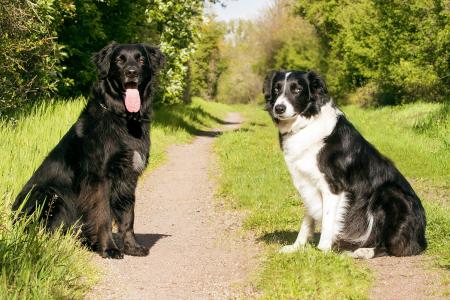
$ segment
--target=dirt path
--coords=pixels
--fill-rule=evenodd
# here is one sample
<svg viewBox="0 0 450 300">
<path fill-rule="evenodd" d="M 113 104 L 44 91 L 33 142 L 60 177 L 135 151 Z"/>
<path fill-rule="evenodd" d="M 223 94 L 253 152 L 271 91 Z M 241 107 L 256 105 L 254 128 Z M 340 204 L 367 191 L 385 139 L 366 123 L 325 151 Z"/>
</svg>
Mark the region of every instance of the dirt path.
<svg viewBox="0 0 450 300">
<path fill-rule="evenodd" d="M 382 257 L 369 260 L 363 262 L 374 272 L 375 280 L 370 292 L 369 299 L 374 300 L 400 300 L 405 299 L 412 300 L 435 299 L 446 299 L 442 295 L 442 285 L 439 274 L 425 268 L 431 263 L 430 258 L 423 256 L 403 257 Z"/>
<path fill-rule="evenodd" d="M 139 184 L 137 192 L 135 231 L 140 242 L 151 247 L 149 256 L 141 258 L 127 256 L 122 260 L 108 260 L 96 258 L 96 261 L 104 271 L 103 280 L 88 297 L 88 299 L 230 299 L 253 292 L 250 287 L 245 285 L 249 275 L 257 266 L 256 258 L 258 250 L 252 238 L 238 234 L 240 226 L 240 217 L 235 213 L 222 209 L 220 202 L 213 198 L 217 187 L 214 179 L 217 169 L 211 148 L 214 138 L 221 132 L 217 131 L 201 132 L 192 144 L 171 146 L 168 151 L 168 161 L 143 179 Z M 373 270 L 376 279 L 368 297 L 373 300 L 416 299 L 444 299 L 438 295 L 442 288 L 438 274 L 425 268 L 428 263 L 427 258 L 423 256 L 401 258 L 383 257 L 360 262 Z M 236 129 L 242 120 L 239 114 L 233 113 L 227 117 L 224 130 Z"/>
<path fill-rule="evenodd" d="M 139 242 L 151 247 L 149 256 L 142 258 L 127 256 L 122 260 L 112 260 L 96 259 L 106 274 L 88 298 L 95 299 L 228 299 L 246 292 L 241 284 L 247 280 L 248 275 L 255 267 L 256 248 L 252 239 L 238 235 L 236 231 L 240 228 L 239 216 L 219 208 L 220 204 L 214 198 L 216 187 L 214 176 L 215 157 L 211 149 L 213 139 L 219 132 L 200 132 L 192 144 L 171 146 L 168 151 L 168 161 L 145 178 L 138 187 L 136 204 L 135 231 Z M 223 128 L 228 130 L 238 127 L 241 120 L 240 114 L 230 113 Z"/>
</svg>

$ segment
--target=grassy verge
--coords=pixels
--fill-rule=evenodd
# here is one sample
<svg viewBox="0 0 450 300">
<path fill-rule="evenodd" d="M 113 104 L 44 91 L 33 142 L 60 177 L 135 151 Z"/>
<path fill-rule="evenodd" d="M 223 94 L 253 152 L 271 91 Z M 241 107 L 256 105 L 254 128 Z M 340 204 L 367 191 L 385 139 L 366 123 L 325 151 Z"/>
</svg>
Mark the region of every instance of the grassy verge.
<svg viewBox="0 0 450 300">
<path fill-rule="evenodd" d="M 62 136 L 75 121 L 84 105 L 84 99 L 78 99 L 68 102 L 47 102 L 34 108 L 29 114 L 18 116 L 15 122 L 0 121 L 0 135 L 2 139 L 0 146 L 0 156 L 2 160 L 0 169 L 0 299 L 80 299 L 95 282 L 97 272 L 91 264 L 92 254 L 80 246 L 78 241 L 70 235 L 57 234 L 50 236 L 35 222 L 25 229 L 25 221 L 12 227 L 11 220 L 10 206 L 16 194 L 47 154 L 58 142 Z M 152 125 L 152 145 L 150 170 L 163 162 L 165 149 L 172 144 L 189 142 L 197 130 L 217 126 L 228 107 L 220 104 L 206 102 L 200 99 L 194 99 L 192 104 L 164 107 L 155 112 L 155 121 Z"/>
<path fill-rule="evenodd" d="M 244 223 L 245 228 L 254 231 L 267 248 L 267 260 L 257 282 L 257 286 L 262 290 L 262 299 L 366 299 L 372 276 L 369 271 L 353 260 L 332 253 L 324 255 L 310 246 L 307 251 L 289 255 L 281 255 L 276 252 L 282 244 L 292 243 L 295 239 L 299 225 L 299 219 L 303 210 L 299 205 L 298 197 L 293 187 L 279 147 L 277 131 L 265 111 L 259 108 L 248 106 L 240 108 L 247 120 L 243 127 L 238 131 L 226 133 L 216 141 L 216 150 L 219 155 L 222 172 L 221 181 L 221 194 L 228 199 L 233 208 L 246 210 L 248 214 Z M 448 269 L 450 247 L 448 237 L 450 222 L 448 191 L 450 154 L 448 136 L 448 110 L 441 105 L 425 104 L 417 104 L 408 106 L 370 110 L 364 110 L 354 107 L 347 107 L 343 110 L 364 135 L 384 153 L 392 158 L 403 173 L 411 179 L 415 188 L 426 207 L 428 220 L 427 234 L 429 241 L 429 249 L 427 253 L 435 257 L 438 264 Z M 439 125 L 428 120 L 439 116 Z"/>
</svg>

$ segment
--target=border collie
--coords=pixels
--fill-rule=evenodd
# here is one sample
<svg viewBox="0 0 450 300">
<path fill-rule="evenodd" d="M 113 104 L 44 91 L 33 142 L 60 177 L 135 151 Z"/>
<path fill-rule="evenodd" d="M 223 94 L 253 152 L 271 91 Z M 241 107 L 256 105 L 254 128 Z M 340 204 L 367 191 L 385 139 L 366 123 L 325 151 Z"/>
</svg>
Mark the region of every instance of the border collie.
<svg viewBox="0 0 450 300">
<path fill-rule="evenodd" d="M 92 57 L 99 71 L 100 77 L 93 89 L 93 94 L 76 122 L 46 158 L 20 192 L 13 206 L 13 210 L 22 209 L 21 216 L 33 213 L 38 207 L 42 208 L 41 218 L 48 229 L 54 230 L 60 227 L 64 230 L 75 224 L 80 224 L 83 241 L 103 257 L 110 258 L 123 258 L 123 254 L 138 256 L 148 255 L 148 248 L 137 243 L 133 229 L 134 220 L 135 190 L 138 179 L 147 165 L 150 147 L 150 124 L 151 98 L 155 85 L 155 79 L 163 63 L 163 55 L 157 48 L 144 44 L 133 44 L 123 45 L 111 43 Z M 120 236 L 123 240 L 124 247 L 120 249 L 112 238 L 112 220 L 117 223 Z"/>
<path fill-rule="evenodd" d="M 273 71 L 266 76 L 263 91 L 266 101 L 266 108 L 279 130 L 280 144 L 295 187 L 303 199 L 306 210 L 296 241 L 291 245 L 284 246 L 279 252 L 287 253 L 299 251 L 313 234 L 316 221 L 321 224 L 321 233 L 318 248 L 328 252 L 336 242 L 348 242 L 358 248 L 349 254 L 353 257 L 367 259 L 383 255 L 404 256 L 417 255 L 426 249 L 425 229 L 426 225 L 425 211 L 419 199 L 408 182 L 391 161 L 378 152 L 353 126 L 327 95 L 326 85 L 319 75 L 313 71 L 305 72 L 298 71 L 286 72 Z"/>
</svg>

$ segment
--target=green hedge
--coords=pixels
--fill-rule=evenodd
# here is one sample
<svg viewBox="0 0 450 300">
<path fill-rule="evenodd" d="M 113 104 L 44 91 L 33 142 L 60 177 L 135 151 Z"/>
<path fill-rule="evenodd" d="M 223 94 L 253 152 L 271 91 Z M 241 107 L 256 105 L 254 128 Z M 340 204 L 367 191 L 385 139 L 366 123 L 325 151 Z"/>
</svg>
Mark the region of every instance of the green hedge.
<svg viewBox="0 0 450 300">
<path fill-rule="evenodd" d="M 410 0 L 406 1 L 368 0 L 349 1 L 339 0 L 319 0 L 315 1 L 297 0 L 297 13 L 305 18 L 315 26 L 326 52 L 327 78 L 334 93 L 342 96 L 348 93 L 356 93 L 356 97 L 349 97 L 360 104 L 394 104 L 420 100 L 432 102 L 448 100 L 450 89 L 450 3 L 446 0 Z"/>
<path fill-rule="evenodd" d="M 2 50 L 0 54 L 0 113 L 5 114 L 27 102 L 33 101 L 55 94 L 66 96 L 87 95 L 97 75 L 90 57 L 111 41 L 122 43 L 146 42 L 159 45 L 166 56 L 166 64 L 161 76 L 161 83 L 156 102 L 163 103 L 175 103 L 187 98 L 186 91 L 189 73 L 188 64 L 195 50 L 195 42 L 202 21 L 204 0 L 180 0 L 176 1 L 154 0 L 104 0 L 0 0 L 0 45 Z"/>
<path fill-rule="evenodd" d="M 0 116 L 5 113 L 14 109 L 26 102 L 40 96 L 46 96 L 56 91 L 58 86 L 62 81 L 59 75 L 62 69 L 60 62 L 62 57 L 61 48 L 56 42 L 55 17 L 60 13 L 54 10 L 52 6 L 44 1 L 34 3 L 30 1 L 0 0 L 0 102 Z"/>
</svg>

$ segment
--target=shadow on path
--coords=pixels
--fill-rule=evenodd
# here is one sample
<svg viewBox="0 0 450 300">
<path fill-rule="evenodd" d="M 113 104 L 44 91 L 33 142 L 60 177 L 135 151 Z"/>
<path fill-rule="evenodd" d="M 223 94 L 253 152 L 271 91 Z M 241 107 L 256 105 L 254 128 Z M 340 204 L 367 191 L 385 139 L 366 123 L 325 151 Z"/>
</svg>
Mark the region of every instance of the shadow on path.
<svg viewBox="0 0 450 300">
<path fill-rule="evenodd" d="M 168 237 L 172 236 L 171 235 L 159 234 L 135 234 L 137 242 L 140 244 L 149 248 L 153 247 L 159 240 Z"/>
<path fill-rule="evenodd" d="M 166 109 L 161 109 L 156 111 L 154 122 L 162 126 L 177 129 L 181 128 L 185 130 L 190 134 L 195 136 L 210 137 L 216 137 L 221 135 L 223 131 L 217 130 L 202 130 L 198 127 L 208 127 L 203 120 L 207 119 L 208 120 L 213 121 L 221 125 L 237 125 L 241 123 L 237 122 L 230 122 L 216 117 L 200 107 L 184 107 L 182 111 L 176 106 Z M 188 122 L 184 119 L 187 116 L 200 126 L 192 125 L 192 122 Z"/>
<path fill-rule="evenodd" d="M 169 236 L 171 235 L 159 234 L 135 234 L 136 239 L 138 243 L 149 248 L 149 249 L 155 245 L 159 240 Z M 115 242 L 118 247 L 122 248 L 123 246 L 123 242 L 121 237 L 117 233 L 113 233 L 113 237 Z"/>
</svg>

